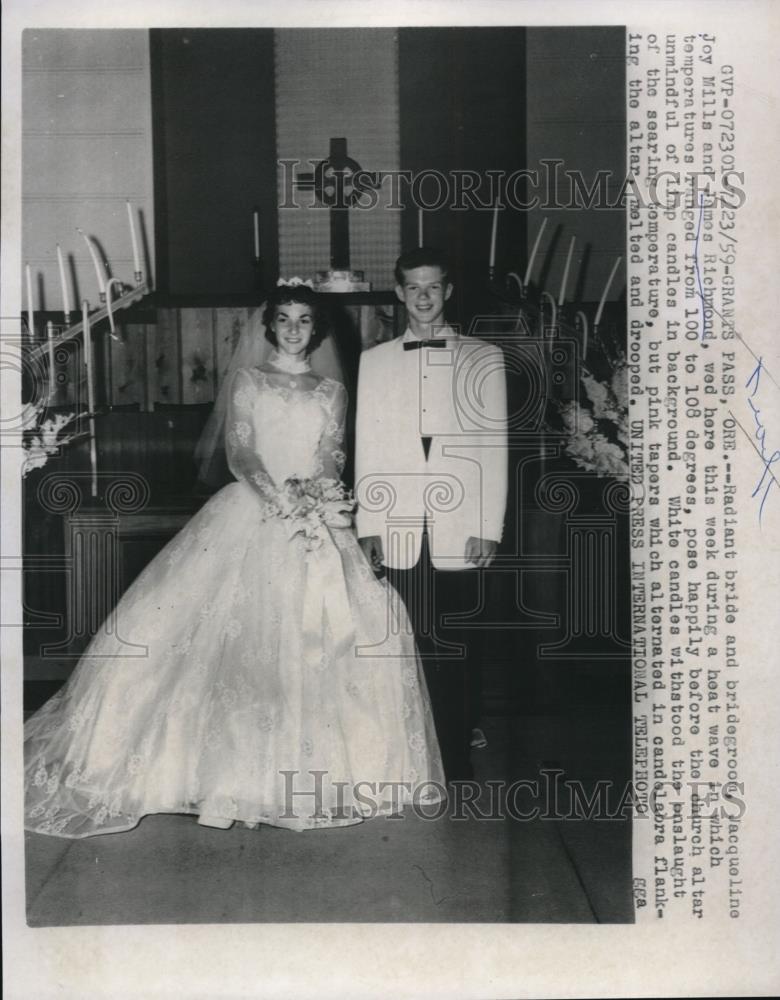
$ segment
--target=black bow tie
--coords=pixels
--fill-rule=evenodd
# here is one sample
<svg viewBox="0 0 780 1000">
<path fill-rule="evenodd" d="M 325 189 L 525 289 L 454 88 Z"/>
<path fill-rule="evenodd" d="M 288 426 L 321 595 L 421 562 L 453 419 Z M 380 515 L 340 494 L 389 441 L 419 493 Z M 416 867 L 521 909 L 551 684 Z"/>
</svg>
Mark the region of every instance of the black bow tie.
<svg viewBox="0 0 780 1000">
<path fill-rule="evenodd" d="M 446 338 L 440 337 L 426 340 L 410 340 L 402 342 L 404 351 L 411 350 L 418 350 L 424 348 L 445 348 L 447 344 Z"/>
</svg>

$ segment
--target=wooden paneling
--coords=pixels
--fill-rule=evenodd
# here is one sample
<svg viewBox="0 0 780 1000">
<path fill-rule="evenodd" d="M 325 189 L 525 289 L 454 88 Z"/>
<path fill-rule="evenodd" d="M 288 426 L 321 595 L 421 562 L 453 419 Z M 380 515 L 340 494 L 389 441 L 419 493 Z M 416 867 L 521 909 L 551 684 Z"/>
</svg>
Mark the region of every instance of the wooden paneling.
<svg viewBox="0 0 780 1000">
<path fill-rule="evenodd" d="M 181 385 L 182 381 L 181 360 L 181 346 L 179 332 L 179 309 L 158 309 L 156 327 L 150 331 L 150 343 L 147 353 L 149 360 L 149 375 L 151 384 L 150 401 L 152 406 L 157 403 L 175 403 L 181 401 Z"/>
<path fill-rule="evenodd" d="M 115 406 L 138 404 L 140 409 L 148 409 L 146 377 L 148 368 L 147 353 L 147 326 L 140 324 L 125 324 L 117 327 L 120 340 L 115 340 L 108 335 L 105 342 L 109 352 L 110 374 L 110 405 Z"/>
<path fill-rule="evenodd" d="M 247 324 L 250 310 L 245 308 L 222 308 L 214 310 L 214 349 L 216 386 L 217 392 L 221 385 L 238 341 Z"/>
<path fill-rule="evenodd" d="M 214 319 L 214 309 L 182 309 L 180 315 L 182 388 L 180 402 L 189 404 L 213 401 L 215 392 Z"/>
</svg>

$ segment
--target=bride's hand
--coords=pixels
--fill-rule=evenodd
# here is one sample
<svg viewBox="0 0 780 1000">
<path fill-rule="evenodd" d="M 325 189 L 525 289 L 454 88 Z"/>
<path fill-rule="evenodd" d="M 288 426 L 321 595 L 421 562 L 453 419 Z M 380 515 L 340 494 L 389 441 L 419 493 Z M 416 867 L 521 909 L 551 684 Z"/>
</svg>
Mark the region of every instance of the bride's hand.
<svg viewBox="0 0 780 1000">
<path fill-rule="evenodd" d="M 328 527 L 337 528 L 349 528 L 352 523 L 351 506 L 348 502 L 342 501 L 335 501 L 326 504 L 323 517 L 323 521 Z"/>
</svg>

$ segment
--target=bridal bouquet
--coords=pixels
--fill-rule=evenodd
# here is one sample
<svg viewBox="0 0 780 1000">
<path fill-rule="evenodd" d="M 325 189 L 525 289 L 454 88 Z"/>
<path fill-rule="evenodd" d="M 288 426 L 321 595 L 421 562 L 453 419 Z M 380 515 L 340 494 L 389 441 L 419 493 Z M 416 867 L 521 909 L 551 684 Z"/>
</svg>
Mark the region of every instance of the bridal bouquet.
<svg viewBox="0 0 780 1000">
<path fill-rule="evenodd" d="M 628 473 L 628 450 L 629 444 L 628 421 L 628 369 L 624 353 L 620 350 L 612 356 L 602 347 L 596 358 L 598 363 L 599 353 L 606 362 L 606 370 L 600 379 L 584 366 L 581 377 L 585 397 L 581 403 L 573 400 L 558 405 L 558 413 L 567 437 L 566 452 L 579 467 L 598 476 L 626 477 Z"/>
<path fill-rule="evenodd" d="M 279 488 L 275 497 L 276 515 L 290 522 L 290 538 L 302 533 L 308 551 L 319 548 L 325 539 L 325 533 L 328 528 L 345 528 L 350 526 L 354 500 L 351 493 L 339 480 L 328 478 L 315 479 L 290 477 Z"/>
</svg>

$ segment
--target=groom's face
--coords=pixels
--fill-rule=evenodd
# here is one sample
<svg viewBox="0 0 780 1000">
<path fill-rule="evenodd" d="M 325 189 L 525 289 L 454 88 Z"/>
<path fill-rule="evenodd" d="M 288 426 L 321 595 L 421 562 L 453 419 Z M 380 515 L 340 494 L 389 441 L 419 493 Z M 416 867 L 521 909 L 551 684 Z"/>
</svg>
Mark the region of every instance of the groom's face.
<svg viewBox="0 0 780 1000">
<path fill-rule="evenodd" d="M 445 303 L 452 293 L 452 287 L 439 267 L 421 266 L 404 272 L 404 284 L 396 286 L 396 294 L 406 307 L 412 329 L 417 325 L 427 327 L 442 322 Z"/>
</svg>

